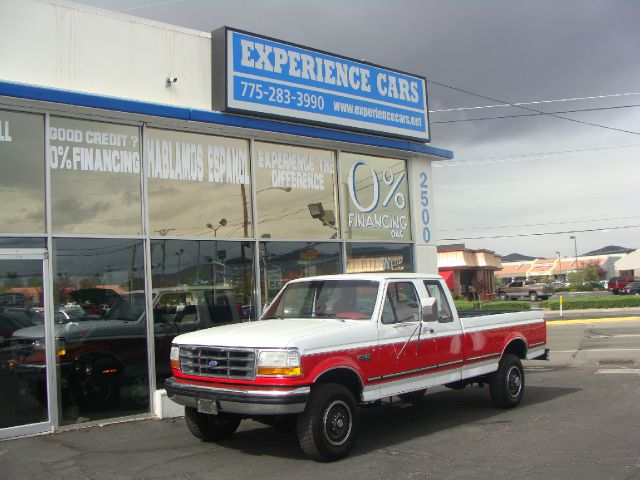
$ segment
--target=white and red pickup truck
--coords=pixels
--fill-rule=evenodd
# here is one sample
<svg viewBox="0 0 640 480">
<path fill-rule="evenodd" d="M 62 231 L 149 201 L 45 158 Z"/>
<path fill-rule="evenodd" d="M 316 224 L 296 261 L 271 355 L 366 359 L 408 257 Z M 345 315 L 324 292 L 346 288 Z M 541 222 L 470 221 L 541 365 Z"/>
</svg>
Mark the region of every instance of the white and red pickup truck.
<svg viewBox="0 0 640 480">
<path fill-rule="evenodd" d="M 549 359 L 546 344 L 546 325 L 541 311 L 492 314 L 460 318 L 445 282 L 437 275 L 383 273 L 379 274 L 347 274 L 297 279 L 286 284 L 266 310 L 260 321 L 222 326 L 176 336 L 171 351 L 172 376 L 164 382 L 168 396 L 185 407 L 186 423 L 192 434 L 204 441 L 217 441 L 232 435 L 244 417 L 274 424 L 276 419 L 294 420 L 301 449 L 309 456 L 320 461 L 335 460 L 346 455 L 355 442 L 359 423 L 358 406 L 379 402 L 386 397 L 398 396 L 402 401 L 417 402 L 429 387 L 443 385 L 456 389 L 475 383 L 488 384 L 493 404 L 504 409 L 520 404 L 525 386 L 521 359 Z"/>
</svg>

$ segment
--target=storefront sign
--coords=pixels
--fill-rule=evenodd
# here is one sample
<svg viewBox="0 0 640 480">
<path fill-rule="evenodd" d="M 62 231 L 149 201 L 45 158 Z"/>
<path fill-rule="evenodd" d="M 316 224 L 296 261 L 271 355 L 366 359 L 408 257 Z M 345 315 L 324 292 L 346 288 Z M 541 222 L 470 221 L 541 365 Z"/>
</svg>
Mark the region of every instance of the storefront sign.
<svg viewBox="0 0 640 480">
<path fill-rule="evenodd" d="M 344 154 L 343 163 L 341 167 L 346 174 L 348 194 L 349 198 L 346 215 L 346 229 L 350 238 L 357 239 L 397 240 L 406 241 L 411 240 L 407 184 L 406 177 L 406 163 L 400 160 L 396 160 Z"/>
<path fill-rule="evenodd" d="M 426 86 L 425 78 L 280 41 L 224 27 L 213 32 L 213 109 L 275 116 L 350 129 L 355 129 L 429 142 L 429 133 Z"/>
</svg>

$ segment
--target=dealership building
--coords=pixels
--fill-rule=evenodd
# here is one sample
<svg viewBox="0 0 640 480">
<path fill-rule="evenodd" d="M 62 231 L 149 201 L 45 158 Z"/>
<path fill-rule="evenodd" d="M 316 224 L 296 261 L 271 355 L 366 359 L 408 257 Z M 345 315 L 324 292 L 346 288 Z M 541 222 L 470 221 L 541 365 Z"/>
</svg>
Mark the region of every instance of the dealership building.
<svg viewBox="0 0 640 480">
<path fill-rule="evenodd" d="M 451 152 L 430 145 L 425 78 L 229 27 L 201 32 L 57 0 L 5 0 L 0 3 L 0 321 L 0 438 L 52 431 L 116 419 L 174 415 L 177 407 L 164 395 L 163 380 L 169 375 L 168 350 L 175 335 L 224 323 L 254 320 L 286 281 L 303 276 L 349 272 L 437 272 L 431 162 L 452 158 Z"/>
</svg>

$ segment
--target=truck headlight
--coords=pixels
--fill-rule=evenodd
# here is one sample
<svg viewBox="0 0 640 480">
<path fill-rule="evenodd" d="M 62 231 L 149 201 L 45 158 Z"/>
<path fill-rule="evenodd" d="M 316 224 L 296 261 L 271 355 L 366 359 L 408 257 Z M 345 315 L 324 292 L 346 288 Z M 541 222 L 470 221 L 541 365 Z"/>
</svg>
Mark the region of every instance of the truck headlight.
<svg viewBox="0 0 640 480">
<path fill-rule="evenodd" d="M 174 345 L 171 347 L 170 354 L 170 365 L 172 369 L 180 370 L 179 358 L 179 354 L 180 350 L 179 346 Z"/>
<path fill-rule="evenodd" d="M 259 352 L 257 368 L 257 376 L 283 376 L 292 377 L 301 375 L 301 360 L 299 350 L 263 350 Z"/>
</svg>

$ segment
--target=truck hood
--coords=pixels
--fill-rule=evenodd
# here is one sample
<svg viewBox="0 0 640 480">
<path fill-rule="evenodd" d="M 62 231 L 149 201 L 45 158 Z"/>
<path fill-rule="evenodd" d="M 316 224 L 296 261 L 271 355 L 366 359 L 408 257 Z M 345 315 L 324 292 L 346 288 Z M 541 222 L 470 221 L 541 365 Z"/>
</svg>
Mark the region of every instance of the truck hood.
<svg viewBox="0 0 640 480">
<path fill-rule="evenodd" d="M 131 326 L 138 323 L 122 320 L 84 320 L 79 322 L 70 322 L 63 324 L 55 324 L 55 337 L 59 338 L 63 337 L 69 339 L 88 336 L 97 330 L 102 334 L 107 335 L 119 336 L 123 329 L 131 330 Z M 20 329 L 13 332 L 13 338 L 44 338 L 45 333 L 43 324 Z"/>
<path fill-rule="evenodd" d="M 336 350 L 347 345 L 351 348 L 359 342 L 367 342 L 377 339 L 377 332 L 376 323 L 370 320 L 355 320 L 319 319 L 298 318 L 278 320 L 265 320 L 215 327 L 180 335 L 173 339 L 173 343 L 179 345 L 189 345 L 235 347 L 264 348 L 281 348 L 296 347 L 304 354 L 312 353 L 316 350 L 320 351 L 329 348 Z"/>
</svg>

